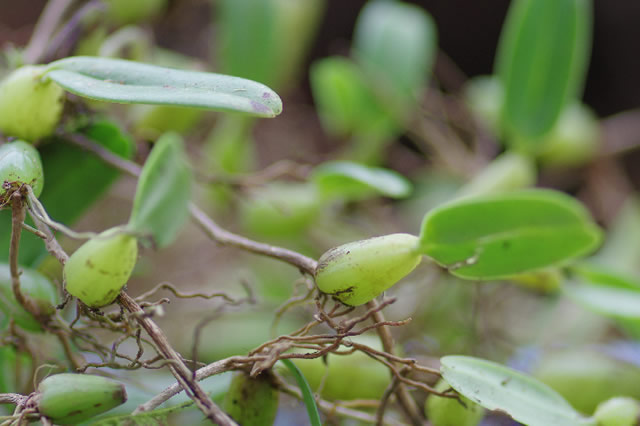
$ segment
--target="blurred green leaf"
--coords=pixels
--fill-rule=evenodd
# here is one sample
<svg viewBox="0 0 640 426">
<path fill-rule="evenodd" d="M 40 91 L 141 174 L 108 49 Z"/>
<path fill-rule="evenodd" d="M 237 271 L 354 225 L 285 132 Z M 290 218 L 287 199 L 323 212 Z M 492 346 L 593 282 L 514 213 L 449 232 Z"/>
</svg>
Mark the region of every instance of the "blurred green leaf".
<svg viewBox="0 0 640 426">
<path fill-rule="evenodd" d="M 531 377 L 496 363 L 481 359 L 464 356 L 446 356 L 441 359 L 441 370 L 443 377 L 456 391 L 489 410 L 499 410 L 505 412 L 517 421 L 530 426 L 550 426 L 595 425 L 595 421 L 581 416 L 562 396 L 546 385 Z"/>
<path fill-rule="evenodd" d="M 543 136 L 553 127 L 565 105 L 577 96 L 582 89 L 587 70 L 591 39 L 591 14 L 592 2 L 588 0 L 515 0 L 511 5 L 500 40 L 495 68 L 503 84 L 505 92 L 505 101 L 502 113 L 503 126 L 509 138 L 516 142 L 525 144 L 528 150 L 536 151 Z"/>
<path fill-rule="evenodd" d="M 343 137 L 353 134 L 367 134 L 381 133 L 385 136 L 388 135 L 395 126 L 392 118 L 380 105 L 371 89 L 366 83 L 362 72 L 357 65 L 347 58 L 339 57 L 329 57 L 317 61 L 311 66 L 310 79 L 314 100 L 324 127 L 331 134 Z"/>
<path fill-rule="evenodd" d="M 193 177 L 185 154 L 182 140 L 179 135 L 172 133 L 167 133 L 158 140 L 147 159 L 140 175 L 128 227 L 132 232 L 150 235 L 158 247 L 162 248 L 172 243 L 189 216 L 188 206 L 191 196 L 192 181 Z"/>
<path fill-rule="evenodd" d="M 587 254 L 598 246 L 602 234 L 584 207 L 572 197 L 559 192 L 539 189 L 489 196 L 463 199 L 446 204 L 429 212 L 424 219 L 421 232 L 421 251 L 440 264 L 449 267 L 452 274 L 468 279 L 492 279 L 508 277 L 530 271 L 563 264 L 572 259 Z"/>
<path fill-rule="evenodd" d="M 308 412 L 309 420 L 312 426 L 321 426 L 322 424 L 314 396 L 309 385 L 304 376 L 295 364 L 289 359 L 283 359 L 281 360 L 294 376 L 302 393 L 304 402 Z"/>
<path fill-rule="evenodd" d="M 600 314 L 614 318 L 640 320 L 640 281 L 632 277 L 625 276 L 617 272 L 609 271 L 593 266 L 584 266 L 572 268 L 577 278 L 573 283 L 565 286 L 564 291 L 571 299 L 588 309 Z"/>
<path fill-rule="evenodd" d="M 253 81 L 231 76 L 202 72 L 178 70 L 116 59 L 92 57 L 70 57 L 49 64 L 46 76 L 73 93 L 87 98 L 119 103 L 137 103 L 194 107 L 213 110 L 241 112 L 261 117 L 274 117 L 282 111 L 282 103 L 277 94 L 262 84 Z"/>
<path fill-rule="evenodd" d="M 343 161 L 325 162 L 314 169 L 311 179 L 325 197 L 336 197 L 351 200 L 357 200 L 364 199 L 377 194 L 394 198 L 404 198 L 411 194 L 412 186 L 407 179 L 398 173 L 388 169 L 371 167 L 352 162 Z"/>
<path fill-rule="evenodd" d="M 383 0 L 377 0 L 368 2 L 362 10 L 356 22 L 354 36 L 354 55 L 375 83 L 376 88 L 388 104 L 390 110 L 400 114 L 402 121 L 406 118 L 418 97 L 420 90 L 424 88 L 431 71 L 437 49 L 436 27 L 431 17 L 420 7 L 403 2 Z"/>
<path fill-rule="evenodd" d="M 97 157 L 73 145 L 59 141 L 42 146 L 40 150 L 46 181 L 45 189 L 39 198 L 53 219 L 66 225 L 71 225 L 80 217 L 98 200 L 121 173 L 105 163 Z M 108 120 L 100 120 L 78 131 L 122 158 L 129 158 L 133 155 L 134 146 L 132 141 L 122 133 L 118 126 Z M 20 247 L 20 263 L 24 265 L 34 265 L 46 252 L 43 241 L 31 233 L 23 232 Z M 10 232 L 1 232 L 0 237 L 0 259 L 8 259 Z M 0 211 L 0 229 L 11 230 L 11 211 Z"/>
</svg>

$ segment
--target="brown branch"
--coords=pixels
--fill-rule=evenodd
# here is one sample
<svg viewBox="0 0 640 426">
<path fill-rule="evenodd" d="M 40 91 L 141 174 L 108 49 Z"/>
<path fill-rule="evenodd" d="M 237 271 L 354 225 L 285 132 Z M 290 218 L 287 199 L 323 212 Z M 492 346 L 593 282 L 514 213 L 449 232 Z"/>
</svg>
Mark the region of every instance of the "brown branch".
<svg viewBox="0 0 640 426">
<path fill-rule="evenodd" d="M 222 245 L 236 247 L 252 253 L 274 258 L 290 264 L 304 272 L 313 275 L 318 263 L 313 259 L 291 250 L 255 241 L 223 229 L 199 208 L 194 203 L 190 203 L 190 211 L 192 219 L 211 239 Z M 141 171 L 140 166 L 116 155 L 83 135 L 62 133 L 61 137 L 77 146 L 94 153 L 105 162 L 132 176 L 139 176 Z"/>
<path fill-rule="evenodd" d="M 406 386 L 399 382 L 395 390 L 396 395 L 401 406 L 414 425 L 423 425 L 425 422 L 415 401 L 409 392 Z M 385 326 L 375 328 L 377 331 L 383 346 L 384 351 L 390 354 L 394 354 L 394 342 L 389 328 Z M 386 322 L 384 315 L 378 308 L 379 305 L 375 299 L 367 303 L 367 307 L 373 312 L 372 317 L 375 323 L 382 323 Z"/>
<path fill-rule="evenodd" d="M 119 297 L 120 303 L 130 312 L 135 315 L 136 319 L 149 335 L 154 342 L 157 350 L 165 358 L 174 362 L 168 366 L 178 381 L 200 409 L 209 419 L 221 426 L 236 425 L 236 423 L 213 402 L 206 393 L 195 380 L 193 380 L 191 372 L 182 360 L 179 354 L 172 348 L 162 330 L 147 316 L 142 308 L 126 293 L 122 291 Z"/>
</svg>

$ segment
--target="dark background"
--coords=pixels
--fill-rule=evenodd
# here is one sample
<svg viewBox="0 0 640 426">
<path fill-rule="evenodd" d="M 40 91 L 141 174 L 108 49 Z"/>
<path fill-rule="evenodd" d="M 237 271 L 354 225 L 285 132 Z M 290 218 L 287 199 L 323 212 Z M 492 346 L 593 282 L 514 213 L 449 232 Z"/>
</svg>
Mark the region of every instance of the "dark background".
<svg viewBox="0 0 640 426">
<path fill-rule="evenodd" d="M 640 2 L 633 0 L 594 0 L 594 27 L 592 59 L 585 91 L 585 101 L 595 109 L 601 117 L 640 106 L 640 86 L 637 81 L 640 74 L 640 56 L 638 52 L 640 37 Z M 420 5 L 432 14 L 438 26 L 440 46 L 453 60 L 467 76 L 491 73 L 495 49 L 509 0 L 474 1 L 470 0 L 422 0 L 411 2 Z M 205 58 L 210 53 L 206 43 L 211 4 L 215 0 L 171 0 L 168 13 L 155 23 L 155 33 L 160 44 L 196 56 Z M 355 19 L 365 0 L 329 0 L 326 14 L 309 59 L 347 52 Z M 45 0 L 0 0 L 0 46 L 8 42 L 20 46 L 26 43 Z"/>
</svg>

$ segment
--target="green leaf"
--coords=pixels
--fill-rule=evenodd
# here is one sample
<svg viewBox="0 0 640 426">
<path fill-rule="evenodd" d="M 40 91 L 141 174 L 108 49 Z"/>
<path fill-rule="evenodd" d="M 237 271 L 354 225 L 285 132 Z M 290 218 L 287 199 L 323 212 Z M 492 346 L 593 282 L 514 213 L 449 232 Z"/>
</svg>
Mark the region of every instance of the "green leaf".
<svg viewBox="0 0 640 426">
<path fill-rule="evenodd" d="M 321 59 L 312 65 L 310 71 L 310 81 L 315 103 L 324 128 L 328 133 L 341 137 L 362 134 L 369 135 L 378 133 L 387 138 L 396 126 L 391 116 L 383 109 L 372 90 L 366 83 L 363 73 L 357 65 L 349 59 L 337 56 Z"/>
<path fill-rule="evenodd" d="M 161 248 L 171 244 L 189 216 L 188 205 L 191 197 L 192 175 L 184 150 L 183 143 L 179 135 L 172 133 L 167 133 L 158 140 L 145 163 L 139 179 L 128 228 L 133 232 L 151 236 L 155 244 Z"/>
<path fill-rule="evenodd" d="M 211 73 L 178 70 L 117 59 L 90 57 L 70 57 L 49 64 L 46 76 L 74 94 L 88 98 L 117 103 L 137 103 L 194 107 L 213 110 L 241 112 L 262 117 L 274 117 L 282 111 L 282 103 L 277 94 L 263 84 L 241 78 Z"/>
<path fill-rule="evenodd" d="M 420 7 L 403 2 L 391 1 L 371 1 L 362 10 L 355 25 L 354 40 L 354 54 L 374 82 L 379 92 L 390 104 L 389 109 L 401 108 L 400 115 L 405 117 L 415 103 L 421 89 L 426 85 L 426 81 L 431 72 L 437 46 L 436 26 L 431 17 Z"/>
<path fill-rule="evenodd" d="M 590 0 L 517 0 L 512 3 L 501 35 L 495 69 L 505 88 L 505 101 L 502 113 L 502 122 L 508 136 L 526 145 L 528 150 L 536 151 L 543 136 L 553 127 L 565 105 L 577 96 L 582 89 L 587 69 L 591 38 L 591 11 L 592 5 Z"/>
<path fill-rule="evenodd" d="M 295 364 L 289 359 L 283 359 L 281 360 L 294 376 L 302 392 L 303 398 L 308 414 L 310 422 L 312 426 L 321 426 L 322 424 L 316 403 L 313 393 L 309 385 L 304 376 Z"/>
<path fill-rule="evenodd" d="M 46 178 L 46 187 L 39 198 L 53 220 L 70 226 L 88 210 L 104 193 L 121 173 L 97 157 L 60 139 L 56 143 L 46 144 L 39 149 Z M 112 121 L 100 120 L 78 131 L 122 158 L 131 158 L 134 148 L 133 142 Z M 35 265 L 46 253 L 43 241 L 31 233 L 22 232 L 19 261 L 23 265 Z M 0 232 L 0 260 L 8 260 L 9 250 L 10 232 Z M 0 211 L 0 229 L 11 230 L 11 211 Z"/>
<path fill-rule="evenodd" d="M 429 212 L 424 219 L 421 232 L 421 252 L 442 265 L 449 267 L 452 274 L 467 279 L 496 279 L 553 266 L 559 266 L 573 259 L 587 254 L 597 247 L 601 238 L 601 232 L 584 207 L 572 197 L 556 191 L 539 189 L 489 196 L 463 199 L 446 204 Z"/>
<path fill-rule="evenodd" d="M 342 161 L 336 161 L 322 164 L 314 170 L 311 178 L 324 196 L 333 197 L 340 197 L 350 200 L 363 199 L 375 194 L 396 198 L 405 198 L 412 192 L 412 185 L 408 180 L 398 173 L 389 169 L 371 167 L 352 162 Z"/>
<path fill-rule="evenodd" d="M 443 377 L 456 391 L 487 409 L 504 411 L 517 421 L 530 426 L 554 426 L 595 425 L 595 420 L 583 418 L 562 396 L 546 385 L 528 376 L 496 363 L 476 358 L 464 356 L 446 356 L 441 359 L 441 370 Z"/>
<path fill-rule="evenodd" d="M 611 272 L 589 266 L 573 268 L 579 278 L 573 283 L 565 286 L 564 291 L 571 299 L 588 309 L 600 314 L 617 319 L 627 319 L 640 320 L 640 283 L 634 278 L 625 276 L 616 272 Z"/>
</svg>

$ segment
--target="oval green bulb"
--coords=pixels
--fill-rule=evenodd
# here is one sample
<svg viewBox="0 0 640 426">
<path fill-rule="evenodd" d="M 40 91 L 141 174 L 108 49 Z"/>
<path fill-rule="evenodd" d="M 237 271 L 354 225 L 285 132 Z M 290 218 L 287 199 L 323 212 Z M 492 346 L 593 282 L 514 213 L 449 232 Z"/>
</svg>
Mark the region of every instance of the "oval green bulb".
<svg viewBox="0 0 640 426">
<path fill-rule="evenodd" d="M 351 306 L 358 306 L 368 302 L 392 286 L 412 271 L 421 262 L 421 254 L 417 253 L 418 237 L 408 234 L 393 234 L 349 243 L 329 250 L 320 257 L 315 274 L 315 279 L 318 289 L 323 292 L 332 295 L 345 304 Z"/>
<path fill-rule="evenodd" d="M 484 408 L 463 396 L 459 396 L 464 405 L 456 399 L 441 397 L 437 395 L 430 395 L 427 399 L 425 406 L 425 414 L 433 426 L 474 426 L 478 425 L 484 416 L 485 411 Z M 435 386 L 436 390 L 442 392 L 450 388 L 450 385 L 442 379 Z"/>
<path fill-rule="evenodd" d="M 13 142 L 0 145 L 0 204 L 6 202 L 5 198 L 11 189 L 16 189 L 23 184 L 27 184 L 31 186 L 36 197 L 40 195 L 42 191 L 44 183 L 44 176 L 42 163 L 38 151 L 30 144 L 22 140 L 18 140 Z"/>
<path fill-rule="evenodd" d="M 267 373 L 263 373 L 254 379 L 244 372 L 236 372 L 234 375 L 230 386 L 224 400 L 224 410 L 239 424 L 245 426 L 265 426 L 272 425 L 275 419 L 278 408 L 278 400 L 279 394 L 276 388 L 273 386 Z"/>
<path fill-rule="evenodd" d="M 28 140 L 34 141 L 52 134 L 62 115 L 64 98 L 64 90 L 54 82 L 44 78 L 46 67 L 42 66 L 24 66 L 14 71 L 0 83 L 0 131 L 6 135 Z"/>
<path fill-rule="evenodd" d="M 593 416 L 597 421 L 599 426 L 632 426 L 637 425 L 640 418 L 640 403 L 635 399 L 628 397 L 614 397 L 599 404 Z"/>
<path fill-rule="evenodd" d="M 77 424 L 96 416 L 124 403 L 127 399 L 126 391 L 124 385 L 115 381 L 101 376 L 82 374 L 63 373 L 47 377 L 38 386 L 36 400 L 39 413 L 49 418 L 56 424 Z"/>
<path fill-rule="evenodd" d="M 136 237 L 122 233 L 116 233 L 112 229 L 104 232 L 83 244 L 69 259 L 64 268 L 64 277 L 66 285 L 66 289 L 71 295 L 76 297 L 89 307 L 98 308 L 112 303 L 128 280 L 136 263 L 138 250 Z"/>
</svg>

